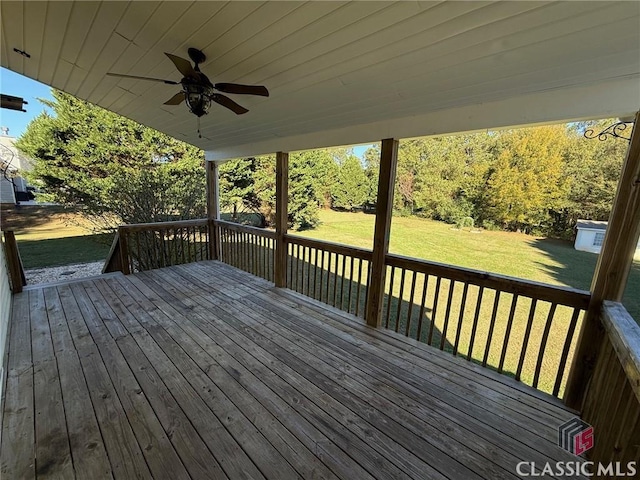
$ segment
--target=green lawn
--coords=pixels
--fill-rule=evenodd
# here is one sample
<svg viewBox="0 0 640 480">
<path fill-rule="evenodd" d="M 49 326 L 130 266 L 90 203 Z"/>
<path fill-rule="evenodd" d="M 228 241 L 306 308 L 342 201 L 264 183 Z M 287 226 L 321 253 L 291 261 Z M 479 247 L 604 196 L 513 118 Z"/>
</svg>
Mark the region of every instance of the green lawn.
<svg viewBox="0 0 640 480">
<path fill-rule="evenodd" d="M 522 234 L 503 232 L 457 230 L 446 224 L 423 219 L 395 217 L 392 223 L 390 249 L 393 253 L 553 284 L 588 289 L 597 259 L 596 255 L 574 250 L 572 243 L 534 237 Z M 409 286 L 413 279 L 409 271 L 404 276 L 405 290 L 400 294 L 401 275 L 397 270 L 392 287 L 388 273 L 386 292 L 393 292 L 386 299 L 382 322 L 402 332 L 408 329 L 410 336 L 417 337 L 418 323 L 423 323 L 420 339 L 427 342 L 431 336 L 431 344 L 453 352 L 456 342 L 461 355 L 480 362 L 486 357 L 488 365 L 497 368 L 503 355 L 502 351 L 513 295 L 503 293 L 496 302 L 494 291 L 484 290 L 474 342 L 471 342 L 476 302 L 479 295 L 478 287 L 469 287 L 464 312 L 460 315 L 464 286 L 458 282 L 452 285 L 448 280 L 441 280 L 439 294 L 435 294 L 436 279 L 430 276 L 423 319 L 419 314 L 420 306 L 417 297 L 411 302 Z M 303 236 L 371 249 L 375 216 L 362 213 L 344 213 L 324 210 L 320 213 L 322 225 L 315 229 L 296 233 Z M 573 311 L 569 307 L 558 306 L 552 322 L 541 366 L 539 389 L 552 392 Z M 514 318 L 502 368 L 507 374 L 514 375 L 518 368 L 531 304 L 529 299 L 519 298 L 514 309 Z M 521 379 L 530 385 L 533 381 L 550 304 L 538 302 L 526 353 L 523 360 Z M 640 284 L 640 267 L 636 264 L 633 269 L 625 302 L 632 315 L 638 318 L 640 302 L 635 294 Z M 327 291 L 341 293 L 342 263 L 324 263 L 322 270 L 330 272 Z M 312 275 L 312 280 L 301 281 L 302 288 L 315 280 L 315 270 L 308 265 L 316 260 L 305 255 L 298 270 L 303 275 Z M 424 277 L 418 276 L 415 292 L 422 292 Z M 568 366 L 577 340 L 574 334 L 569 353 Z M 491 320 L 494 307 L 498 315 L 491 330 Z M 449 321 L 445 313 L 449 298 L 451 298 Z M 561 395 L 568 371 L 564 370 L 563 381 Z M 332 304 L 333 298 L 325 298 L 326 302 Z M 349 276 L 348 264 L 345 277 Z M 409 315 L 409 304 L 413 305 Z"/>
<path fill-rule="evenodd" d="M 483 231 L 479 233 L 455 229 L 451 224 L 413 217 L 393 217 L 391 232 L 390 252 L 402 255 L 517 277 L 555 285 L 560 285 L 589 290 L 598 255 L 574 250 L 572 242 L 535 237 L 519 233 L 496 231 Z M 322 223 L 317 229 L 294 233 L 304 236 L 371 249 L 375 215 L 360 213 L 339 212 L 323 209 L 319 214 Z M 624 301 L 625 306 L 636 319 L 640 318 L 640 262 L 635 262 L 632 268 Z"/>
<path fill-rule="evenodd" d="M 82 226 L 80 217 L 75 214 L 57 206 L 23 206 L 2 209 L 2 230 L 15 230 L 18 246 L 25 269 L 67 265 L 105 260 L 110 248 L 112 235 L 91 235 L 88 228 Z"/>
</svg>

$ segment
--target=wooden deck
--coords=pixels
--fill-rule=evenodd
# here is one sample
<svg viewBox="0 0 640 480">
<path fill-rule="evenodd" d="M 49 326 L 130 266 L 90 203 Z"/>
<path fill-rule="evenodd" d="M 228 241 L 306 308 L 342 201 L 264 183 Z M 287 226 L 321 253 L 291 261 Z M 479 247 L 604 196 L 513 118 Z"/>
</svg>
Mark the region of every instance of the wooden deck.
<svg viewBox="0 0 640 480">
<path fill-rule="evenodd" d="M 56 478 L 97 479 L 101 478 L 216 479 L 414 478 L 470 480 L 515 478 L 518 461 L 541 463 L 576 459 L 556 446 L 557 426 L 573 416 L 557 400 L 490 371 L 395 334 L 369 328 L 362 321 L 218 262 L 202 262 L 127 276 L 118 275 L 40 288 L 31 287 L 14 297 L 0 453 L 3 479 Z"/>
</svg>

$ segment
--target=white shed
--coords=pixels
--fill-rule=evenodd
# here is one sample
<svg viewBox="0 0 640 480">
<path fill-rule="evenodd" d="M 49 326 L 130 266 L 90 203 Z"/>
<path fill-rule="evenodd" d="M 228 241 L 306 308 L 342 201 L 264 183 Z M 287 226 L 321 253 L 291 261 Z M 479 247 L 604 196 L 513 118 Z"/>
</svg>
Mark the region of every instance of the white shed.
<svg viewBox="0 0 640 480">
<path fill-rule="evenodd" d="M 604 221 L 584 220 L 578 220 L 576 226 L 577 232 L 574 247 L 577 250 L 595 253 L 600 253 L 607 227 L 608 222 Z M 636 248 L 636 258 L 640 253 L 640 242 Z"/>
</svg>

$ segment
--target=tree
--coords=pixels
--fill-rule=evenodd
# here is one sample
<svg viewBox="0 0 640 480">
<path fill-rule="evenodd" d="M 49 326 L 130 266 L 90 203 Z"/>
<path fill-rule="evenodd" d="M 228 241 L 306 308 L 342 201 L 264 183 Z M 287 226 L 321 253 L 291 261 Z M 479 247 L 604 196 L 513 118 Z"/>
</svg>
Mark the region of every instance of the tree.
<svg viewBox="0 0 640 480">
<path fill-rule="evenodd" d="M 360 159 L 351 154 L 344 158 L 339 166 L 338 175 L 338 179 L 332 191 L 332 203 L 334 207 L 349 210 L 353 210 L 358 207 L 362 207 L 367 200 L 368 188 L 368 180 L 362 165 Z"/>
<path fill-rule="evenodd" d="M 316 187 L 317 181 L 313 173 L 313 166 L 315 162 L 315 157 L 312 152 L 300 152 L 290 155 L 289 164 L 288 226 L 293 229 L 302 230 L 315 227 L 319 221 L 318 213 L 320 202 L 319 195 Z M 276 164 L 274 155 L 257 157 L 257 161 L 254 179 L 255 194 L 260 202 L 260 210 L 269 225 L 273 226 L 275 221 L 275 180 L 276 176 L 275 171 Z"/>
<path fill-rule="evenodd" d="M 488 171 L 483 201 L 484 216 L 503 225 L 505 229 L 523 231 L 529 233 L 536 231 L 543 232 L 551 228 L 552 217 L 549 212 L 561 208 L 568 189 L 567 179 L 563 174 L 563 155 L 566 151 L 567 139 L 562 125 L 556 125 L 501 132 L 500 139 L 502 144 L 497 159 Z"/>
<path fill-rule="evenodd" d="M 220 165 L 219 170 L 220 200 L 220 208 L 232 211 L 232 221 L 239 221 L 238 213 L 250 212 L 259 215 L 261 219 L 260 225 L 264 226 L 266 221 L 264 214 L 261 211 L 261 201 L 256 192 L 255 183 L 256 171 L 259 165 L 259 160 L 254 157 L 234 159 Z"/>
<path fill-rule="evenodd" d="M 53 117 L 44 113 L 34 119 L 16 144 L 19 149 L 36 161 L 29 179 L 42 190 L 41 199 L 76 208 L 94 222 L 98 228 L 112 228 L 119 223 L 153 222 L 205 216 L 205 175 L 202 151 L 192 146 L 67 94 L 53 90 L 54 101 L 42 101 L 54 111 Z"/>
</svg>

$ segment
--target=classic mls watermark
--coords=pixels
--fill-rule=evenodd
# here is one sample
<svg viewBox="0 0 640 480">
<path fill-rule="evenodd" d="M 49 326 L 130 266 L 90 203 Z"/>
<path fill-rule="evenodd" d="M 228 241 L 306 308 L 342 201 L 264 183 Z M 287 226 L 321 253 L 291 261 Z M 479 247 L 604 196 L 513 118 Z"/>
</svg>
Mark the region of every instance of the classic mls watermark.
<svg viewBox="0 0 640 480">
<path fill-rule="evenodd" d="M 598 462 L 586 461 L 576 458 L 575 461 L 548 462 L 541 464 L 526 461 L 520 462 L 516 465 L 516 473 L 521 477 L 539 477 L 546 476 L 567 478 L 572 476 L 599 477 L 635 477 L 638 471 L 637 461 L 632 461 L 625 464 L 621 462 L 602 463 Z M 565 450 L 577 456 L 581 456 L 595 446 L 595 436 L 593 427 L 576 416 L 558 427 L 558 445 Z"/>
<path fill-rule="evenodd" d="M 594 447 L 594 436 L 593 427 L 577 417 L 575 417 L 561 425 L 558 429 L 558 445 L 569 452 L 579 456 Z"/>
</svg>

